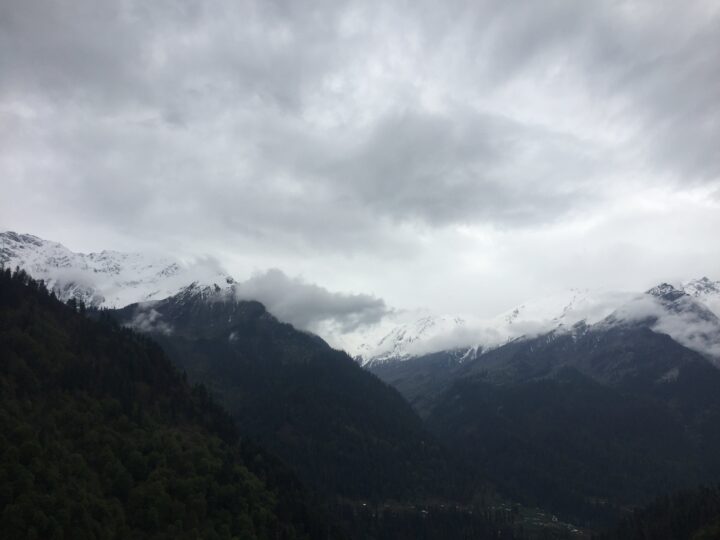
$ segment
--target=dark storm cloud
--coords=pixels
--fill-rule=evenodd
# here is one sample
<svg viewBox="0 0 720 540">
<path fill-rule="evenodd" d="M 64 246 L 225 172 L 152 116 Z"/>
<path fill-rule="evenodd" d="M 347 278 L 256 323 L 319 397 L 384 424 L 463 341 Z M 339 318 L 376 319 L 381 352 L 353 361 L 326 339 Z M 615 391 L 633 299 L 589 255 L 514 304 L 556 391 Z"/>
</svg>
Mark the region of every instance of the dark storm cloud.
<svg viewBox="0 0 720 540">
<path fill-rule="evenodd" d="M 320 323 L 329 322 L 337 326 L 341 332 L 349 332 L 359 327 L 376 323 L 389 312 L 382 299 L 364 294 L 347 294 L 331 292 L 324 288 L 297 278 L 290 278 L 278 269 L 271 269 L 234 286 L 237 299 L 251 299 L 261 301 L 271 313 L 280 319 L 303 329 L 315 330 Z"/>
<path fill-rule="evenodd" d="M 131 234 L 149 230 L 196 239 L 221 234 L 275 243 L 288 249 L 413 251 L 413 240 L 404 237 L 400 228 L 407 225 L 430 229 L 466 224 L 489 224 L 503 228 L 542 226 L 606 201 L 631 154 L 630 175 L 643 168 L 658 172 L 667 184 L 718 182 L 720 126 L 720 33 L 717 10 L 701 4 L 537 2 L 366 3 L 362 2 L 119 2 L 15 0 L 1 3 L 0 13 L 0 121 L 13 129 L 1 136 L 0 171 L 13 194 L 28 199 L 41 192 L 47 201 L 33 208 L 38 215 L 64 214 L 63 219 L 91 220 Z M 607 132 L 598 137 L 591 121 L 561 114 L 556 119 L 544 117 L 542 92 L 584 95 L 584 107 L 607 112 Z M 553 68 L 577 83 L 571 88 L 552 83 Z M 503 90 L 524 84 L 525 94 L 503 98 Z M 521 108 L 537 96 L 539 106 L 529 115 Z M 623 133 L 623 151 L 611 143 L 616 131 Z"/>
</svg>

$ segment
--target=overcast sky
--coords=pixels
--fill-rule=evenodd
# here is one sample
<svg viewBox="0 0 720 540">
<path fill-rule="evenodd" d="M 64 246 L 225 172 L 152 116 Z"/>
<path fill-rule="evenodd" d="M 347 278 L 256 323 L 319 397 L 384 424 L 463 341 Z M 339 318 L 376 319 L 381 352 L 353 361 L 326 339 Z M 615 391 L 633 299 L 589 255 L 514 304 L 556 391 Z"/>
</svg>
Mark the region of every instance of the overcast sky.
<svg viewBox="0 0 720 540">
<path fill-rule="evenodd" d="M 428 307 L 439 312 L 491 315 L 527 299 L 571 287 L 643 289 L 661 281 L 720 274 L 720 2 L 523 1 L 413 2 L 193 1 L 3 0 L 0 13 L 0 227 L 59 241 L 76 251 L 108 249 L 165 251 L 179 256 L 212 256 L 239 280 L 275 267 L 285 274 L 269 273 L 270 282 L 371 296 L 394 308 Z"/>
</svg>

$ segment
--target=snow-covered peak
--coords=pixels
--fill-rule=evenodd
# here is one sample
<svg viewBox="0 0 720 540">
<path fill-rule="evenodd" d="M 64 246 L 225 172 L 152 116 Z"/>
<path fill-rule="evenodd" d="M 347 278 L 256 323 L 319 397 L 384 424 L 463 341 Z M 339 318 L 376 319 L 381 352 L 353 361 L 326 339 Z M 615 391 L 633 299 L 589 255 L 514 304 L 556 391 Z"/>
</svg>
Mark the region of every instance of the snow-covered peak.
<svg viewBox="0 0 720 540">
<path fill-rule="evenodd" d="M 452 351 L 470 358 L 477 352 L 497 347 L 514 339 L 550 333 L 572 332 L 580 324 L 586 326 L 642 322 L 656 331 L 666 333 L 681 343 L 714 358 L 720 358 L 720 282 L 703 277 L 678 285 L 662 283 L 643 293 L 635 293 L 582 289 L 572 289 L 557 295 L 526 302 L 492 318 L 480 319 L 471 315 L 457 316 L 414 311 L 395 311 L 373 326 L 358 325 L 353 332 L 333 330 L 319 331 L 321 336 L 335 346 L 346 350 L 364 364 L 404 359 L 440 351 Z M 159 300 L 177 295 L 187 300 L 221 301 L 249 299 L 246 291 L 215 263 L 203 260 L 188 264 L 163 255 L 106 251 L 95 253 L 75 253 L 59 243 L 45 240 L 32 235 L 6 232 L 0 234 L 0 264 L 12 268 L 19 266 L 36 278 L 44 280 L 63 301 L 73 297 L 89 305 L 99 307 L 122 307 L 133 303 Z"/>
<path fill-rule="evenodd" d="M 403 359 L 427 352 L 428 344 L 434 340 L 457 332 L 465 327 L 466 322 L 462 317 L 444 315 L 438 316 L 425 315 L 416 319 L 401 323 L 394 327 L 386 334 L 379 338 L 375 345 L 363 345 L 365 363 L 379 363 L 391 359 Z"/>
<path fill-rule="evenodd" d="M 470 317 L 456 318 L 449 316 L 420 318 L 411 323 L 404 322 L 385 329 L 385 333 L 374 341 L 368 341 L 354 351 L 364 365 L 397 360 L 406 360 L 415 356 L 446 350 L 465 350 L 468 358 L 480 351 L 487 351 L 515 339 L 530 337 L 546 334 L 560 335 L 594 327 L 598 329 L 609 325 L 643 322 L 655 331 L 668 334 L 677 341 L 712 358 L 720 358 L 720 322 L 708 303 L 720 298 L 714 283 L 709 280 L 694 280 L 681 289 L 664 282 L 643 293 L 634 292 L 581 289 L 571 289 L 559 294 L 526 302 L 493 318 L 477 319 Z M 446 324 L 455 320 L 463 324 Z"/>
<path fill-rule="evenodd" d="M 694 298 L 700 301 L 717 316 L 720 317 L 720 281 L 713 281 L 705 277 L 689 281 L 683 284 L 683 291 Z"/>
<path fill-rule="evenodd" d="M 663 283 L 651 289 L 644 294 L 638 295 L 622 305 L 608 317 L 597 325 L 598 327 L 629 323 L 645 325 L 656 332 L 667 334 L 679 343 L 704 355 L 716 362 L 720 361 L 720 318 L 699 298 L 693 296 L 667 283 Z"/>
<path fill-rule="evenodd" d="M 668 283 L 662 283 L 646 291 L 648 294 L 665 301 L 672 302 L 677 300 L 686 294 L 685 292 Z"/>
<path fill-rule="evenodd" d="M 561 327 L 571 327 L 580 322 L 592 324 L 605 318 L 618 307 L 633 297 L 635 293 L 620 291 L 614 291 L 571 288 L 561 293 L 532 300 L 524 303 L 500 315 L 494 319 L 494 326 L 499 329 L 508 326 L 508 334 L 527 333 L 531 334 L 540 331 L 548 331 Z"/>
<path fill-rule="evenodd" d="M 720 295 L 720 281 L 713 281 L 706 277 L 691 280 L 683 284 L 683 289 L 687 294 L 698 297 L 708 295 Z"/>
<path fill-rule="evenodd" d="M 579 321 L 590 325 L 603 319 L 631 297 L 631 293 L 612 292 L 583 289 L 569 289 L 563 293 L 526 302 L 493 318 L 479 318 L 468 315 L 460 316 L 445 315 L 435 316 L 424 314 L 408 321 L 409 313 L 401 314 L 402 321 L 391 317 L 381 326 L 383 332 L 367 333 L 364 340 L 354 347 L 350 344 L 345 345 L 362 364 L 366 365 L 398 360 L 406 360 L 413 357 L 446 350 L 459 351 L 464 358 L 471 358 L 480 351 L 486 351 L 523 336 L 530 337 L 556 330 L 571 331 Z"/>
<path fill-rule="evenodd" d="M 73 252 L 61 244 L 45 240 L 32 235 L 4 231 L 0 236 L 0 263 L 9 268 L 21 267 L 36 279 L 42 279 L 63 301 L 73 297 L 95 307 L 121 307 L 132 303 L 160 299 L 172 296 L 191 284 L 201 287 L 226 287 L 233 281 L 224 271 L 213 264 L 205 261 L 186 264 L 166 256 L 155 254 L 106 251 L 85 254 Z"/>
</svg>

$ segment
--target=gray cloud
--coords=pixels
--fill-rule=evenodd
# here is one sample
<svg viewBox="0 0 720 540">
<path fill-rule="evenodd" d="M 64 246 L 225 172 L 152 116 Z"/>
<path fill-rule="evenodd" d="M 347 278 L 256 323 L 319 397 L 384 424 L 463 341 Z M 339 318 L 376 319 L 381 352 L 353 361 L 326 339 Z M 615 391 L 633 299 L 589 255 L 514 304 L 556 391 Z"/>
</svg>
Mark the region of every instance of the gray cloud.
<svg viewBox="0 0 720 540">
<path fill-rule="evenodd" d="M 637 297 L 633 300 L 622 306 L 608 319 L 611 321 L 652 322 L 651 326 L 654 331 L 666 334 L 687 347 L 709 356 L 716 362 L 720 361 L 720 320 L 711 313 L 706 311 L 702 303 L 698 303 L 689 297 L 682 298 L 677 302 L 681 309 L 677 310 L 670 309 L 655 297 L 645 294 Z M 700 310 L 696 306 L 703 306 Z"/>
<path fill-rule="evenodd" d="M 246 258 L 236 274 L 277 265 L 295 273 L 335 279 L 339 263 L 346 272 L 332 287 L 359 290 L 358 283 L 390 299 L 389 292 L 405 288 L 404 301 L 438 288 L 405 278 L 420 266 L 441 281 L 465 280 L 450 294 L 443 290 L 422 301 L 466 298 L 490 263 L 499 265 L 485 276 L 500 280 L 523 274 L 523 283 L 571 280 L 575 276 L 568 251 L 592 274 L 610 275 L 602 265 L 622 244 L 639 261 L 655 261 L 653 230 L 693 222 L 694 238 L 710 231 L 720 191 L 720 62 L 720 16 L 716 3 L 636 1 L 586 4 L 568 0 L 506 2 L 499 0 L 432 2 L 322 2 L 168 0 L 123 2 L 7 0 L 0 4 L 0 180 L 6 196 L 0 199 L 0 226 L 81 243 L 109 237 L 178 251 Z M 666 205 L 666 214 L 646 216 L 642 200 L 670 200 L 665 191 L 678 193 L 684 214 Z M 673 249 L 710 262 L 699 274 L 716 271 L 720 254 L 677 245 Z M 595 253 L 582 236 L 565 239 L 582 221 L 595 225 Z M 536 249 L 543 260 L 529 269 L 525 259 Z M 657 264 L 646 263 L 637 273 L 657 271 Z M 506 286 L 506 294 L 519 294 L 517 284 Z"/>
<path fill-rule="evenodd" d="M 651 165 L 659 172 L 669 167 L 681 174 L 682 181 L 717 181 L 720 174 L 720 160 L 712 142 L 720 136 L 720 66 L 716 60 L 720 51 L 720 12 L 714 2 L 697 2 L 690 5 L 680 2 L 658 3 L 640 0 L 618 4 L 581 5 L 575 2 L 518 3 L 504 10 L 492 25 L 490 46 L 497 54 L 492 70 L 501 77 L 522 77 L 529 64 L 564 63 L 564 68 L 575 71 L 585 89 L 597 105 L 635 125 L 636 136 L 632 142 L 642 148 Z"/>
<path fill-rule="evenodd" d="M 135 224 L 154 219 L 159 205 L 216 215 L 209 228 L 234 220 L 233 213 L 215 199 L 218 191 L 244 216 L 248 234 L 269 235 L 291 227 L 298 235 L 317 236 L 313 217 L 340 204 L 346 220 L 325 233 L 331 247 L 356 236 L 355 230 L 378 228 L 377 220 L 445 225 L 455 223 L 494 223 L 504 227 L 553 221 L 581 203 L 597 200 L 599 192 L 585 188 L 595 176 L 616 171 L 611 150 L 588 139 L 484 109 L 482 97 L 523 76 L 536 77 L 535 65 L 561 65 L 577 74 L 594 100 L 632 102 L 634 118 L 653 132 L 642 140 L 662 164 L 668 159 L 694 178 L 717 179 L 717 91 L 720 76 L 713 60 L 720 49 L 714 19 L 690 12 L 679 19 L 683 41 L 671 47 L 658 28 L 677 17 L 677 10 L 622 9 L 581 7 L 574 2 L 449 4 L 444 7 L 427 6 L 406 12 L 396 5 L 325 3 L 311 9 L 284 2 L 206 3 L 202 2 L 112 3 L 77 2 L 70 7 L 54 2 L 4 2 L 0 66 L 6 75 L 0 86 L 6 104 L 20 104 L 33 111 L 30 119 L 11 106 L 4 114 L 20 128 L 18 152 L 48 152 L 48 171 L 28 165 L 30 175 L 44 186 L 74 184 L 72 203 L 118 220 L 132 211 Z M 424 91 L 437 93 L 437 111 L 422 100 Z M 384 37 L 378 33 L 388 27 L 396 30 Z M 425 60 L 437 71 L 423 71 Z"/>
<path fill-rule="evenodd" d="M 259 273 L 245 281 L 236 284 L 234 290 L 237 298 L 243 300 L 257 300 L 263 303 L 270 312 L 281 320 L 306 330 L 316 330 L 322 325 L 330 325 L 335 327 L 341 332 L 349 332 L 361 326 L 371 325 L 380 321 L 389 311 L 382 299 L 365 294 L 353 294 L 335 293 L 317 285 L 306 282 L 299 278 L 290 278 L 278 269 L 272 269 L 263 273 Z"/>
</svg>

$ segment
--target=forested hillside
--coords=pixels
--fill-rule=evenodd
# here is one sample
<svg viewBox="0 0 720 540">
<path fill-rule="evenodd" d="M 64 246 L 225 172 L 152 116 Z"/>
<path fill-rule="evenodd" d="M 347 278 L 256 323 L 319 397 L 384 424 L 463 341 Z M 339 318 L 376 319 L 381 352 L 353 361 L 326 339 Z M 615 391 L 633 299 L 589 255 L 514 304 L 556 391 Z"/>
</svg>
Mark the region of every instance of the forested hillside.
<svg viewBox="0 0 720 540">
<path fill-rule="evenodd" d="M 308 507 L 302 487 L 286 469 L 265 452 L 241 440 L 229 416 L 216 406 L 202 387 L 191 388 L 154 342 L 107 320 L 93 321 L 86 318 L 76 304 L 64 305 L 22 271 L 13 275 L 6 269 L 0 275 L 0 526 L 3 538 L 168 538 L 219 538 L 276 539 L 325 538 L 330 533 Z"/>
<path fill-rule="evenodd" d="M 153 336 L 191 380 L 206 384 L 233 416 L 243 433 L 248 433 L 292 465 L 305 484 L 323 494 L 358 500 L 382 501 L 387 499 L 421 501 L 436 499 L 463 500 L 485 487 L 479 479 L 462 471 L 448 453 L 424 427 L 420 419 L 398 392 L 361 368 L 347 354 L 332 349 L 318 337 L 295 329 L 271 316 L 260 303 L 208 297 L 190 289 L 182 294 L 148 306 L 133 306 L 111 313 L 124 323 L 132 323 L 151 315 L 155 322 Z"/>
<path fill-rule="evenodd" d="M 720 537 L 720 487 L 716 486 L 681 491 L 661 497 L 645 507 L 635 510 L 631 516 L 625 518 L 617 528 L 608 534 L 601 536 L 599 540 L 714 540 Z"/>
</svg>

